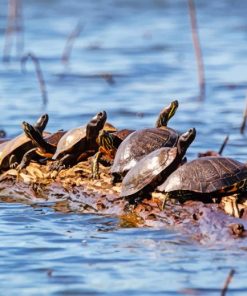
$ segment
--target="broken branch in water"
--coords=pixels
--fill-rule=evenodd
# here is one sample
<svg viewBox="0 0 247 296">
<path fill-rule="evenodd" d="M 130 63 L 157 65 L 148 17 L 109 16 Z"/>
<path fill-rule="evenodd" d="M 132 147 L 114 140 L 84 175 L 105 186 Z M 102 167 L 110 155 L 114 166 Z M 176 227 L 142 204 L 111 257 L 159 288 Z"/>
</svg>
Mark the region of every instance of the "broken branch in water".
<svg viewBox="0 0 247 296">
<path fill-rule="evenodd" d="M 24 72 L 25 70 L 25 65 L 28 59 L 30 58 L 32 61 L 35 67 L 36 75 L 39 83 L 40 89 L 42 95 L 43 105 L 46 106 L 48 102 L 48 98 L 47 93 L 45 81 L 43 76 L 39 61 L 37 57 L 32 53 L 27 53 L 29 54 L 24 55 L 21 60 L 22 71 Z"/>
<path fill-rule="evenodd" d="M 198 31 L 196 16 L 196 11 L 195 7 L 194 2 L 193 0 L 188 0 L 189 14 L 190 15 L 191 27 L 193 43 L 194 48 L 196 57 L 197 65 L 198 79 L 199 83 L 200 93 L 199 99 L 201 100 L 204 98 L 205 92 L 205 84 L 204 65 L 203 60 Z"/>
<path fill-rule="evenodd" d="M 225 296 L 228 289 L 228 287 L 234 275 L 235 271 L 234 269 L 231 269 L 227 277 L 222 290 L 221 291 L 221 296 Z"/>
<path fill-rule="evenodd" d="M 9 62 L 10 58 L 10 54 L 12 45 L 12 40 L 14 33 L 16 36 L 16 47 L 17 55 L 21 57 L 23 50 L 24 46 L 23 31 L 23 27 L 22 6 L 22 1 L 20 0 L 9 0 L 8 3 L 7 28 L 6 26 L 5 37 L 5 41 L 3 49 L 3 62 Z"/>
<path fill-rule="evenodd" d="M 218 154 L 221 155 L 222 155 L 224 149 L 229 139 L 229 135 L 227 135 L 224 140 L 219 150 Z"/>
<path fill-rule="evenodd" d="M 246 104 L 245 109 L 243 113 L 243 119 L 240 129 L 240 133 L 243 134 L 244 134 L 245 126 L 246 126 L 247 114 L 247 95 L 246 98 Z"/>
<path fill-rule="evenodd" d="M 65 65 L 67 65 L 69 62 L 69 60 L 73 46 L 75 39 L 79 36 L 82 29 L 82 27 L 80 23 L 78 23 L 76 27 L 74 29 L 69 35 L 66 42 L 61 59 L 62 63 Z"/>
</svg>

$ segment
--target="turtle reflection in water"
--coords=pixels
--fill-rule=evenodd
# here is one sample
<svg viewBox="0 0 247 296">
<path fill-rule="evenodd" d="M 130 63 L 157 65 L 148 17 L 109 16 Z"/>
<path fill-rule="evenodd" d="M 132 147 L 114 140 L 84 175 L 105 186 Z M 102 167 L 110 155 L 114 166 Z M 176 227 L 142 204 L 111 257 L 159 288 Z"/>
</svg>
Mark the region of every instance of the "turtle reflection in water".
<svg viewBox="0 0 247 296">
<path fill-rule="evenodd" d="M 199 199 L 203 201 L 209 201 L 229 195 L 238 194 L 239 196 L 247 191 L 247 166 L 233 159 L 225 157 L 202 157 L 187 163 L 180 167 L 169 176 L 164 183 L 157 187 L 158 191 L 165 193 L 166 198 L 172 198 L 179 199 L 181 202 L 187 199 Z"/>
<path fill-rule="evenodd" d="M 122 187 L 121 196 L 128 198 L 132 202 L 144 197 L 147 197 L 147 194 L 154 190 L 155 187 L 161 183 L 180 165 L 185 154 L 188 148 L 195 138 L 196 134 L 196 130 L 193 128 L 180 136 L 176 147 L 171 148 L 165 147 L 156 150 L 149 154 L 143 158 L 128 172 L 124 178 L 122 183 Z"/>
<path fill-rule="evenodd" d="M 153 151 L 162 147 L 173 147 L 177 144 L 179 133 L 172 129 L 167 127 L 167 124 L 170 119 L 175 113 L 177 109 L 178 105 L 178 101 L 173 101 L 170 105 L 162 110 L 156 123 L 156 128 L 148 128 L 136 131 L 130 134 L 121 144 L 118 149 L 111 169 L 111 173 L 113 177 L 113 183 L 119 182 L 126 173 L 137 164 L 137 162 L 145 156 Z"/>
</svg>

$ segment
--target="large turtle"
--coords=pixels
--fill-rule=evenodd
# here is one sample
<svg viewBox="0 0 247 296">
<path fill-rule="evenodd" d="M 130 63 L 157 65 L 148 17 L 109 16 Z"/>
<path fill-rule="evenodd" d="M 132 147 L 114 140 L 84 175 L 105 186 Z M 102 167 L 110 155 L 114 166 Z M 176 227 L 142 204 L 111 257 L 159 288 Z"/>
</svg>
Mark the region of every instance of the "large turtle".
<svg viewBox="0 0 247 296">
<path fill-rule="evenodd" d="M 95 154 L 98 148 L 96 141 L 100 130 L 103 128 L 106 121 L 107 115 L 105 111 L 97 113 L 90 121 L 87 125 L 75 128 L 70 130 L 64 134 L 58 143 L 55 154 L 53 155 L 52 159 L 56 161 L 52 166 L 52 168 L 58 170 L 75 164 L 75 163 L 85 159 L 89 156 Z"/>
<path fill-rule="evenodd" d="M 166 193 L 166 197 L 178 198 L 182 201 L 188 198 L 189 199 L 199 198 L 205 201 L 222 196 L 229 195 L 235 193 L 239 193 L 247 190 L 247 166 L 233 159 L 225 157 L 202 157 L 189 162 L 180 167 L 169 176 L 164 183 L 160 185 L 157 189 L 162 192 Z"/>
<path fill-rule="evenodd" d="M 21 161 L 24 154 L 27 151 L 34 147 L 31 140 L 23 133 L 22 134 L 2 144 L 3 145 L 4 144 L 3 148 L 0 151 L 0 168 L 3 169 L 15 168 Z M 35 129 L 36 128 L 42 133 L 47 124 L 48 120 L 48 115 L 44 113 L 37 121 L 35 125 Z"/>
<path fill-rule="evenodd" d="M 176 170 L 181 163 L 187 149 L 194 140 L 196 135 L 196 131 L 193 127 L 185 133 L 180 136 L 176 147 L 163 147 L 156 150 L 147 155 L 143 158 L 127 173 L 122 182 L 122 188 L 120 196 L 123 197 L 127 197 L 131 201 L 135 200 L 136 197 L 142 198 L 146 194 L 154 190 L 154 188 L 167 178 L 172 172 Z"/>
<path fill-rule="evenodd" d="M 111 165 L 115 157 L 117 150 L 124 139 L 136 130 L 124 129 L 112 133 L 102 130 L 99 135 L 98 139 L 99 147 L 99 152 L 95 155 L 92 166 L 92 177 L 98 180 L 99 176 L 99 162 L 105 165 Z M 168 121 L 175 113 L 178 107 L 178 101 L 176 100 L 171 102 L 168 106 L 162 109 L 155 123 L 155 127 L 158 128 L 166 127 Z"/>
<path fill-rule="evenodd" d="M 113 164 L 111 168 L 111 172 L 113 177 L 113 183 L 120 181 L 123 176 L 133 167 L 137 164 L 137 162 L 145 156 L 153 151 L 162 147 L 171 147 L 175 146 L 178 140 L 179 134 L 178 132 L 166 126 L 169 120 L 175 113 L 178 106 L 178 101 L 173 101 L 170 105 L 162 110 L 156 123 L 156 128 L 148 128 L 136 131 L 132 133 L 127 137 L 123 141 L 120 145 L 116 153 L 115 158 Z"/>
</svg>

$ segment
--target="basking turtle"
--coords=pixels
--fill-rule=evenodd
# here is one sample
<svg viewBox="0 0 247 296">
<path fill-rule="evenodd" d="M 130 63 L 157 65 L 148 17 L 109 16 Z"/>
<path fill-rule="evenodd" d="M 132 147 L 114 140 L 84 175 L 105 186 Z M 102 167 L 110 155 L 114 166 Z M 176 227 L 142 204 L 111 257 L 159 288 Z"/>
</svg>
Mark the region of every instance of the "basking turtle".
<svg viewBox="0 0 247 296">
<path fill-rule="evenodd" d="M 99 147 L 98 151 L 94 157 L 92 165 L 92 178 L 97 179 L 99 179 L 99 163 L 103 163 L 102 164 L 107 166 L 112 164 L 117 150 L 122 141 L 130 134 L 134 132 L 134 130 L 129 129 L 125 129 L 121 130 L 111 133 L 104 129 L 100 131 L 97 141 L 99 146 Z"/>
<path fill-rule="evenodd" d="M 95 156 L 93 161 L 92 168 L 92 177 L 98 180 L 99 176 L 99 162 L 105 165 L 111 165 L 115 157 L 118 148 L 122 141 L 129 135 L 135 131 L 135 130 L 124 129 L 116 132 L 110 133 L 103 131 L 99 134 L 98 140 L 99 146 L 99 150 Z M 174 115 L 178 106 L 178 102 L 179 101 L 175 100 L 168 106 L 163 109 L 160 113 L 157 119 L 155 126 L 157 128 L 161 128 L 167 125 L 168 120 Z"/>
<path fill-rule="evenodd" d="M 111 172 L 113 176 L 113 182 L 120 181 L 123 176 L 133 167 L 137 164 L 137 162 L 145 156 L 153 151 L 162 147 L 171 147 L 175 146 L 178 140 L 179 134 L 178 132 L 166 126 L 169 120 L 175 113 L 178 106 L 178 101 L 173 101 L 170 105 L 162 110 L 156 123 L 156 128 L 148 128 L 136 131 L 132 133 L 123 140 L 116 153 L 115 158 L 113 164 L 111 168 Z"/>
<path fill-rule="evenodd" d="M 58 143 L 63 135 L 67 132 L 66 131 L 60 130 L 52 134 L 44 136 L 39 132 L 40 131 L 30 124 L 26 122 L 23 122 L 22 125 L 24 132 L 28 138 L 32 141 L 35 148 L 32 149 L 25 154 L 22 162 L 19 168 L 23 168 L 29 164 L 32 159 L 40 160 L 43 159 L 51 159 L 56 151 Z M 111 124 L 112 123 L 106 122 L 103 128 L 110 133 L 115 132 L 118 130 Z"/>
<path fill-rule="evenodd" d="M 180 167 L 169 176 L 164 183 L 160 185 L 157 189 L 162 192 L 166 193 L 166 197 L 177 198 L 181 200 L 192 198 L 198 198 L 206 201 L 218 197 L 242 192 L 247 190 L 247 166 L 233 159 L 224 157 L 202 157 L 187 163 Z"/>
<path fill-rule="evenodd" d="M 21 162 L 18 167 L 18 170 L 25 168 L 30 162 L 32 160 L 37 160 L 39 161 L 47 159 L 51 159 L 55 152 L 59 141 L 66 132 L 67 131 L 60 130 L 56 132 L 55 133 L 42 135 L 37 128 L 26 122 L 22 122 L 22 126 L 25 134 L 32 142 L 34 148 L 31 149 L 26 152 L 23 157 Z"/>
<path fill-rule="evenodd" d="M 158 185 L 163 181 L 180 165 L 188 147 L 192 143 L 195 138 L 196 134 L 196 130 L 192 128 L 185 133 L 180 136 L 176 147 L 163 147 L 156 150 L 147 155 L 143 158 L 127 173 L 122 182 L 122 188 L 120 196 L 122 197 L 126 197 L 132 201 L 135 200 L 135 197 L 142 197 L 144 193 L 147 194 L 152 191 Z"/>
<path fill-rule="evenodd" d="M 96 142 L 99 132 L 104 126 L 107 116 L 106 112 L 104 111 L 97 113 L 90 121 L 87 125 L 75 128 L 68 131 L 64 134 L 58 143 L 55 154 L 53 155 L 52 159 L 57 161 L 52 166 L 52 168 L 58 170 L 75 164 L 75 163 L 85 159 L 89 156 L 94 154 L 97 150 L 98 146 Z"/>
<path fill-rule="evenodd" d="M 4 146 L 0 153 L 0 168 L 3 169 L 15 168 L 22 159 L 24 153 L 34 147 L 30 139 L 29 139 L 24 133 L 2 144 Z M 47 124 L 48 120 L 48 115 L 44 113 L 37 121 L 35 125 L 35 129 L 36 127 L 42 133 Z"/>
</svg>

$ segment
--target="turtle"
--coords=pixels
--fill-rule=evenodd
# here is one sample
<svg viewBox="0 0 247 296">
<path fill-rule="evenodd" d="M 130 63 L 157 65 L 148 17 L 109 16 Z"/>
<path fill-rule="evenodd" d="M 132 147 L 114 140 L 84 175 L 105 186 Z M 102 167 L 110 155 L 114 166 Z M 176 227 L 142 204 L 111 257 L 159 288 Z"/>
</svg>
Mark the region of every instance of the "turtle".
<svg viewBox="0 0 247 296">
<path fill-rule="evenodd" d="M 67 132 L 63 130 L 59 130 L 56 132 L 44 137 L 40 131 L 30 124 L 24 121 L 22 124 L 23 130 L 27 137 L 31 139 L 33 143 L 35 148 L 33 148 L 29 151 L 23 156 L 23 160 L 19 167 L 19 169 L 21 169 L 27 166 L 31 160 L 38 159 L 36 160 L 47 159 L 51 159 L 56 151 L 57 146 L 59 141 L 61 137 Z M 107 132 L 112 133 L 117 131 L 116 127 L 111 124 L 112 123 L 106 122 L 103 127 Z"/>
<path fill-rule="evenodd" d="M 190 145 L 194 140 L 196 135 L 196 128 L 191 128 L 186 132 L 180 135 L 176 147 L 163 147 L 156 150 L 147 155 L 143 158 L 131 169 L 128 172 L 123 179 L 122 183 L 122 187 L 120 197 L 125 197 L 131 202 L 136 200 L 136 197 L 141 200 L 145 193 L 147 197 L 149 193 L 154 190 L 156 186 L 162 183 L 172 172 L 176 170 L 181 163 L 184 156 L 187 150 Z"/>
<path fill-rule="evenodd" d="M 89 156 L 95 154 L 98 148 L 96 141 L 100 130 L 103 128 L 106 121 L 107 115 L 105 111 L 101 111 L 92 118 L 87 125 L 82 126 L 72 129 L 68 131 L 63 135 L 59 141 L 55 152 L 51 160 L 57 161 L 51 166 L 52 169 L 59 170 L 66 167 L 73 166 L 77 162 L 84 160 Z"/>
<path fill-rule="evenodd" d="M 174 147 L 177 143 L 180 134 L 173 129 L 166 127 L 169 120 L 175 113 L 178 107 L 178 101 L 172 101 L 170 105 L 163 109 L 160 114 L 157 120 L 155 128 L 149 128 L 138 130 L 132 133 L 125 138 L 122 142 L 117 150 L 112 166 L 110 171 L 113 177 L 112 182 L 115 183 L 121 181 L 122 177 L 133 167 L 137 164 L 137 162 L 145 156 L 153 151 L 162 147 Z"/>
<path fill-rule="evenodd" d="M 188 199 L 199 199 L 203 201 L 210 201 L 229 195 L 247 191 L 247 166 L 244 164 L 234 159 L 226 157 L 212 157 L 202 157 L 188 162 L 173 172 L 157 189 L 159 191 L 165 193 L 166 198 L 175 198 L 182 202 Z"/>
<path fill-rule="evenodd" d="M 24 121 L 22 124 L 23 129 L 25 134 L 32 142 L 34 147 L 29 150 L 24 154 L 21 162 L 18 166 L 18 170 L 20 170 L 24 168 L 29 164 L 31 160 L 36 160 L 40 161 L 48 159 L 51 159 L 54 154 L 56 150 L 57 145 L 59 141 L 66 132 L 66 131 L 62 130 L 58 130 L 57 132 L 46 135 L 42 135 L 37 128 L 36 128 L 30 124 Z"/>
<path fill-rule="evenodd" d="M 121 143 L 127 136 L 135 131 L 136 130 L 129 129 L 125 129 L 113 132 L 109 132 L 104 129 L 102 130 L 101 130 L 97 139 L 97 142 L 99 146 L 98 152 L 95 155 L 92 164 L 92 178 L 95 179 L 99 179 L 99 163 L 101 163 L 105 165 L 106 166 L 112 165 L 116 152 L 118 148 Z"/>
<path fill-rule="evenodd" d="M 99 162 L 105 165 L 112 165 L 117 150 L 122 141 L 129 135 L 135 131 L 131 129 L 124 129 L 122 130 L 111 133 L 104 131 L 104 130 L 100 132 L 98 139 L 99 146 L 99 150 L 95 156 L 92 165 L 92 177 L 95 179 L 99 179 Z M 162 109 L 156 121 L 155 126 L 157 128 L 161 128 L 167 125 L 168 120 L 174 115 L 178 106 L 178 101 L 176 100 L 172 102 L 168 106 Z M 168 114 L 169 112 L 169 116 L 163 116 Z"/>
<path fill-rule="evenodd" d="M 32 141 L 23 133 L 18 136 L 4 143 L 2 145 L 4 144 L 4 146 L 1 150 L 0 155 L 0 168 L 3 170 L 11 168 L 15 168 L 20 162 L 25 152 L 29 150 L 34 147 L 33 146 Z M 43 132 L 45 127 L 46 127 L 48 120 L 49 119 L 48 114 L 43 114 L 37 121 L 35 125 L 35 129 L 36 128 L 41 132 Z"/>
</svg>

